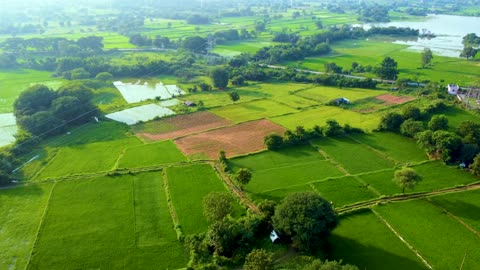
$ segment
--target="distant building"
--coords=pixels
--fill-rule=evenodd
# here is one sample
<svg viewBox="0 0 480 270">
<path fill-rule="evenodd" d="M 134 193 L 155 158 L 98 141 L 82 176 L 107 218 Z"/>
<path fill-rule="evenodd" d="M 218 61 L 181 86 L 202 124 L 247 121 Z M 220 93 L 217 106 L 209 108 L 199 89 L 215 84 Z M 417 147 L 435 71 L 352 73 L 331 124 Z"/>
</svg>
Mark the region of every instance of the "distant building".
<svg viewBox="0 0 480 270">
<path fill-rule="evenodd" d="M 344 97 L 340 98 L 338 98 L 333 101 L 338 105 L 343 104 L 350 104 L 350 103 L 349 99 L 348 99 Z"/>
<path fill-rule="evenodd" d="M 448 93 L 451 95 L 456 95 L 458 94 L 460 89 L 458 85 L 454 84 L 449 84 L 447 87 Z"/>
<path fill-rule="evenodd" d="M 193 107 L 197 106 L 197 104 L 191 101 L 186 101 L 185 100 L 184 105 L 188 107 Z"/>
</svg>

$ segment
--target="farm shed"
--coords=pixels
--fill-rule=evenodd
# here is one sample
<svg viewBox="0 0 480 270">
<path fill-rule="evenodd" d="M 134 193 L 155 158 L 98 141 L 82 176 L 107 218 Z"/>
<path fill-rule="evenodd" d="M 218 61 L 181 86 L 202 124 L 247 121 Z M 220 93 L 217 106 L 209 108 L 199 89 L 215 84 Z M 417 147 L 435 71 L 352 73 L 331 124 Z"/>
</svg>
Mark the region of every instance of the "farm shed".
<svg viewBox="0 0 480 270">
<path fill-rule="evenodd" d="M 197 104 L 191 101 L 186 101 L 185 100 L 184 105 L 188 107 L 193 107 L 197 106 Z"/>
<path fill-rule="evenodd" d="M 454 84 L 449 84 L 447 87 L 448 93 L 451 95 L 457 95 L 460 89 L 458 85 Z"/>
</svg>

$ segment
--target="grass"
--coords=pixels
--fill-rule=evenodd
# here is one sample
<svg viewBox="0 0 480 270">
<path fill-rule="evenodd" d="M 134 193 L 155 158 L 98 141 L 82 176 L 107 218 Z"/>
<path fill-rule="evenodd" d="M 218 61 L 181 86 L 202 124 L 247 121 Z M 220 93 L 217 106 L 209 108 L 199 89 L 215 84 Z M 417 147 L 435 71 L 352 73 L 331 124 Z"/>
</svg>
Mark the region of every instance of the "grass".
<svg viewBox="0 0 480 270">
<path fill-rule="evenodd" d="M 348 138 L 337 138 L 333 139 L 327 138 L 323 138 L 312 141 L 314 145 L 324 151 L 336 162 L 337 162 L 350 173 L 354 174 L 379 170 L 390 168 L 394 166 L 393 162 L 381 156 L 377 153 L 369 149 L 363 145 Z"/>
<path fill-rule="evenodd" d="M 43 170 L 36 179 L 41 179 L 87 173 L 102 172 L 107 171 L 112 169 L 123 150 L 130 146 L 140 145 L 139 139 L 135 137 L 131 137 L 129 138 L 106 142 L 99 142 L 83 145 L 77 145 L 59 148 L 59 152 L 56 156 Z"/>
<path fill-rule="evenodd" d="M 360 183 L 353 177 L 348 176 L 340 178 L 317 182 L 312 184 L 315 188 L 316 191 L 320 193 L 320 195 L 328 200 L 333 202 L 335 207 L 339 207 L 357 202 L 364 201 L 378 197 L 365 186 Z"/>
<path fill-rule="evenodd" d="M 350 102 L 354 103 L 359 100 L 380 95 L 388 93 L 386 91 L 376 90 L 363 89 L 343 88 L 338 88 L 322 86 L 312 88 L 297 92 L 296 95 L 320 102 L 325 104 L 332 100 L 342 97 L 344 97 L 350 100 Z"/>
<path fill-rule="evenodd" d="M 383 195 L 391 195 L 398 194 L 402 192 L 402 188 L 397 185 L 393 182 L 394 174 L 394 168 L 387 170 L 373 173 L 369 173 L 364 175 L 359 176 L 361 180 L 362 180 L 373 187 Z M 418 191 L 416 187 L 413 191 Z M 417 187 L 423 184 L 419 183 Z M 406 190 L 406 192 L 411 192 L 410 190 Z"/>
<path fill-rule="evenodd" d="M 162 195 L 156 197 L 162 191 L 151 191 L 159 187 L 157 182 L 151 184 L 143 181 L 159 181 L 159 174 L 147 174 L 138 176 L 104 177 L 86 180 L 61 182 L 57 183 L 51 199 L 48 211 L 37 242 L 29 269 L 126 269 L 152 267 L 157 269 L 176 268 L 183 267 L 186 263 L 182 245 L 175 241 L 175 232 L 172 228 L 172 223 L 167 219 L 169 215 L 166 211 L 166 201 Z M 164 233 L 166 244 L 152 246 L 147 249 L 136 247 L 136 221 L 140 222 L 140 235 L 146 236 L 149 232 Z M 163 211 L 163 219 L 159 218 L 158 213 L 151 213 L 152 207 L 157 211 Z M 158 222 L 166 222 L 158 227 L 149 226 Z M 142 198 L 141 202 L 133 195 L 136 191 Z M 134 192 L 134 182 L 141 183 L 136 186 Z M 137 209 L 140 216 L 135 216 Z M 134 201 L 139 204 L 135 208 Z M 160 202 L 162 206 L 158 209 Z"/>
<path fill-rule="evenodd" d="M 184 162 L 187 161 L 186 157 L 176 148 L 175 144 L 171 141 L 161 141 L 163 142 L 154 143 L 138 146 L 127 148 L 118 165 L 121 168 L 127 168 L 142 167 L 167 164 L 172 163 Z"/>
<path fill-rule="evenodd" d="M 59 87 L 62 83 L 62 79 L 53 79 L 50 72 L 40 71 L 25 69 L 0 69 L 0 80 L 2 83 L 2 89 L 0 92 L 0 113 L 5 113 L 13 111 L 13 104 L 21 92 L 25 90 L 30 86 L 36 84 L 42 84 L 55 89 Z"/>
<path fill-rule="evenodd" d="M 384 206 L 378 206 L 373 209 L 379 212 L 404 239 L 408 242 L 436 269 L 460 269 L 464 255 L 465 261 L 464 269 L 475 269 L 475 265 L 480 259 L 480 241 L 478 241 L 478 237 L 468 230 L 458 222 L 444 213 L 438 208 L 424 200 L 418 200 L 399 203 L 394 203 Z"/>
<path fill-rule="evenodd" d="M 211 192 L 214 191 L 226 192 L 225 188 L 211 166 L 207 164 L 201 164 L 178 167 L 169 167 L 166 171 L 168 179 L 169 189 L 175 210 L 179 220 L 183 233 L 187 235 L 203 232 L 207 229 L 208 223 L 203 214 L 203 198 Z"/>
<path fill-rule="evenodd" d="M 0 253 L 0 269 L 25 269 L 32 249 L 37 236 L 37 231 L 48 200 L 53 184 L 49 183 L 47 184 L 40 184 L 7 189 L 0 191 L 0 222 L 1 226 L 0 233 L 0 247 L 2 251 Z"/>
<path fill-rule="evenodd" d="M 467 110 L 464 110 L 456 107 L 450 106 L 446 110 L 441 112 L 443 114 L 447 117 L 450 129 L 451 128 L 457 128 L 462 122 L 467 121 L 480 122 L 480 117 Z"/>
<path fill-rule="evenodd" d="M 362 114 L 352 111 L 343 109 L 338 107 L 328 106 L 305 110 L 300 112 L 271 118 L 272 121 L 292 130 L 297 126 L 302 125 L 307 128 L 310 128 L 316 125 L 323 126 L 327 120 L 333 119 L 342 124 L 349 124 L 349 125 L 367 130 L 373 130 L 377 127 L 380 120 L 380 116 L 376 114 Z"/>
<path fill-rule="evenodd" d="M 266 199 L 275 201 L 279 203 L 281 202 L 283 198 L 292 193 L 301 192 L 308 192 L 306 191 L 314 192 L 310 184 L 304 184 L 302 185 L 298 185 L 281 188 L 260 193 L 251 193 L 250 196 L 254 201 L 260 202 Z"/>
<path fill-rule="evenodd" d="M 386 265 L 390 269 L 396 269 L 400 270 L 407 269 L 426 269 L 415 255 L 369 210 L 359 212 L 349 214 L 341 217 L 339 226 L 333 232 L 329 240 L 331 250 L 328 255 L 328 259 L 343 260 L 344 263 L 354 264 L 361 269 L 385 269 Z"/>
<path fill-rule="evenodd" d="M 216 108 L 210 111 L 220 116 L 228 119 L 238 123 L 247 121 L 252 120 L 290 113 L 296 112 L 296 110 L 289 107 L 273 101 L 269 100 L 258 100 L 260 101 L 255 101 L 226 106 L 220 108 Z"/>
</svg>

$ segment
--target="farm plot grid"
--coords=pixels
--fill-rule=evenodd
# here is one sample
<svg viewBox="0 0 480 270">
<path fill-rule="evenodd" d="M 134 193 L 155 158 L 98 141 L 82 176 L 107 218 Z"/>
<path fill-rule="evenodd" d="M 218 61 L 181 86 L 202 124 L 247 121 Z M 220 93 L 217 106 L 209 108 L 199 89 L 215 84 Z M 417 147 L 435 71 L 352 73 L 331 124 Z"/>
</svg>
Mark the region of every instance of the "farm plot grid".
<svg viewBox="0 0 480 270">
<path fill-rule="evenodd" d="M 173 163 L 183 162 L 187 161 L 186 157 L 178 150 L 175 144 L 171 141 L 164 141 L 160 142 L 154 143 L 128 148 L 126 149 L 120 159 L 118 165 L 119 168 L 127 168 L 144 167 L 157 165 L 161 165 Z"/>
<path fill-rule="evenodd" d="M 261 120 L 248 122 L 244 123 L 188 136 L 175 140 L 175 142 L 181 151 L 186 155 L 192 158 L 204 158 L 217 159 L 219 151 L 224 150 L 228 158 L 235 156 L 259 151 L 264 149 L 263 137 L 272 133 L 283 134 L 286 129 L 273 123 L 268 120 L 263 119 Z"/>
</svg>

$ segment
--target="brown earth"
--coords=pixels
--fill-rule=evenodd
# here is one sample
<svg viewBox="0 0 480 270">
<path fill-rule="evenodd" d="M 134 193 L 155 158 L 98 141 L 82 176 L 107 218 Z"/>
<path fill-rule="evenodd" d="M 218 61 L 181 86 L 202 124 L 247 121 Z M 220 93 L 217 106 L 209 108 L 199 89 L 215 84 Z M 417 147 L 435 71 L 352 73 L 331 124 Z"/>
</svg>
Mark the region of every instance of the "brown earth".
<svg viewBox="0 0 480 270">
<path fill-rule="evenodd" d="M 205 156 L 212 159 L 216 159 L 220 150 L 225 150 L 227 157 L 231 157 L 258 151 L 264 149 L 264 145 L 263 141 L 265 136 L 274 133 L 281 135 L 285 132 L 285 128 L 273 123 L 265 119 L 243 123 L 237 125 L 188 136 L 175 140 L 177 146 L 185 155 L 194 155 Z"/>
<path fill-rule="evenodd" d="M 176 138 L 195 133 L 201 132 L 212 129 L 233 125 L 235 123 L 233 122 L 209 112 L 199 112 L 195 113 L 176 116 L 160 120 L 160 124 L 164 124 L 173 126 L 173 130 L 156 134 L 145 132 L 139 132 L 135 135 L 148 140 L 154 140 L 154 141 L 171 139 Z"/>
<path fill-rule="evenodd" d="M 384 101 L 388 104 L 402 104 L 411 101 L 415 99 L 414 97 L 404 97 L 396 96 L 388 94 L 385 94 L 375 97 L 379 100 Z"/>
</svg>

